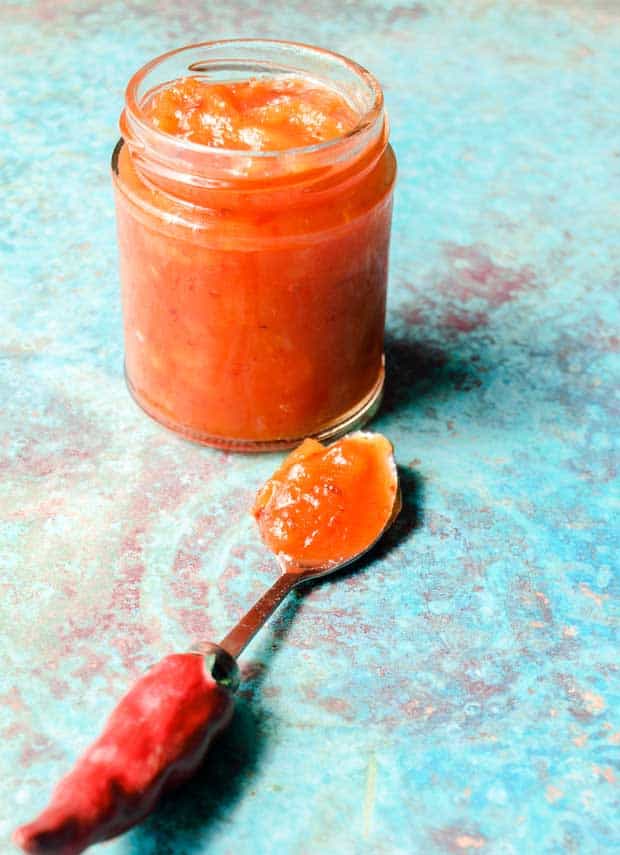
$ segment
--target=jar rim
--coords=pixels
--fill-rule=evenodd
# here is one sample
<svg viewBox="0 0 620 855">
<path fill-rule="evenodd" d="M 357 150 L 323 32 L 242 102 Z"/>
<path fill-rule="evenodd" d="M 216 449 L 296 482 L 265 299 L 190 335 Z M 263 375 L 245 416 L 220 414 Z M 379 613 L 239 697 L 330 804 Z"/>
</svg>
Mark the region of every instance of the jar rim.
<svg viewBox="0 0 620 855">
<path fill-rule="evenodd" d="M 262 38 L 233 38 L 207 41 L 189 44 L 166 52 L 147 62 L 130 78 L 125 91 L 125 107 L 133 127 L 137 126 L 149 135 L 154 134 L 166 139 L 181 151 L 224 157 L 228 156 L 266 159 L 287 155 L 300 156 L 326 152 L 352 141 L 373 128 L 383 114 L 384 100 L 382 89 L 376 78 L 364 67 L 340 53 L 304 43 L 286 40 Z M 163 62 L 186 51 L 193 51 L 204 48 L 220 48 L 228 45 L 233 46 L 271 45 L 294 48 L 321 57 L 336 61 L 363 80 L 373 94 L 372 104 L 360 116 L 355 126 L 339 136 L 313 144 L 282 149 L 250 150 L 205 145 L 160 130 L 145 118 L 138 94 L 139 87 L 150 72 Z"/>
</svg>

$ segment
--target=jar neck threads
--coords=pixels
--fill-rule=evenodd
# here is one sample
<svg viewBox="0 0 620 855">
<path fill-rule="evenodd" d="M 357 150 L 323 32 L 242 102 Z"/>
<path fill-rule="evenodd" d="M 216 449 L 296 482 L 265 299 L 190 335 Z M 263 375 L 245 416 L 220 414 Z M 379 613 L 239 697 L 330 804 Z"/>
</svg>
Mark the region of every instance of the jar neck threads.
<svg viewBox="0 0 620 855">
<path fill-rule="evenodd" d="M 282 193 L 292 205 L 309 194 L 328 195 L 336 185 L 341 193 L 343 183 L 359 181 L 380 158 L 387 144 L 387 125 L 380 86 L 368 71 L 344 57 L 318 48 L 287 42 L 254 39 L 211 42 L 189 46 L 166 54 L 150 62 L 134 75 L 127 86 L 125 107 L 119 126 L 135 168 L 146 181 L 159 190 L 200 206 L 210 207 L 222 197 L 223 191 L 243 194 L 245 204 L 261 207 L 261 198 L 268 194 L 272 206 L 275 193 Z M 307 146 L 274 151 L 237 150 L 202 145 L 161 131 L 148 118 L 141 106 L 148 95 L 168 82 L 185 77 L 189 74 L 203 76 L 209 82 L 290 75 L 312 79 L 342 95 L 354 109 L 359 118 L 355 127 L 342 136 Z"/>
</svg>

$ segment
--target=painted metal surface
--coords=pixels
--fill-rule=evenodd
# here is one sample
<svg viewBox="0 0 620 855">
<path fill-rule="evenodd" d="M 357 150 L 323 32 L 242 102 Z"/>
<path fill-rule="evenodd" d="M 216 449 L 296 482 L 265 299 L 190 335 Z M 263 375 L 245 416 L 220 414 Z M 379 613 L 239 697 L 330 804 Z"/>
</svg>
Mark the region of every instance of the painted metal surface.
<svg viewBox="0 0 620 855">
<path fill-rule="evenodd" d="M 218 639 L 271 580 L 275 572 L 247 513 L 255 490 L 280 457 L 239 457 L 188 445 L 154 425 L 133 405 L 124 389 L 113 211 L 108 168 L 125 81 L 144 61 L 170 47 L 207 38 L 246 34 L 292 38 L 340 50 L 367 65 L 384 82 L 400 169 L 392 257 L 386 402 L 374 425 L 395 443 L 404 486 L 406 509 L 392 534 L 363 566 L 293 597 L 241 658 L 245 679 L 233 725 L 200 775 L 140 828 L 100 849 L 114 855 L 425 853 L 595 853 L 618 850 L 618 499 L 617 488 L 620 159 L 619 141 L 620 8 L 615 0 L 547 0 L 396 3 L 242 3 L 50 1 L 8 3 L 0 7 L 2 49 L 0 255 L 0 472 L 0 700 L 0 852 L 11 852 L 10 829 L 42 808 L 52 783 L 95 734 L 114 702 L 149 663 L 202 637 Z"/>
</svg>

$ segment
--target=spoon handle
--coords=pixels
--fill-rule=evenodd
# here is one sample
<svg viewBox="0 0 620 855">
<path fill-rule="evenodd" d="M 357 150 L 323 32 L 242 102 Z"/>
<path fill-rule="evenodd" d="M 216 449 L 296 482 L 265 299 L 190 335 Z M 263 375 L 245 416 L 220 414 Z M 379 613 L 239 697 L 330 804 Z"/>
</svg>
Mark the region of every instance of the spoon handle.
<svg viewBox="0 0 620 855">
<path fill-rule="evenodd" d="M 296 586 L 300 580 L 299 574 L 290 572 L 282 574 L 241 619 L 220 643 L 220 647 L 234 658 L 240 654 L 290 591 Z"/>
</svg>

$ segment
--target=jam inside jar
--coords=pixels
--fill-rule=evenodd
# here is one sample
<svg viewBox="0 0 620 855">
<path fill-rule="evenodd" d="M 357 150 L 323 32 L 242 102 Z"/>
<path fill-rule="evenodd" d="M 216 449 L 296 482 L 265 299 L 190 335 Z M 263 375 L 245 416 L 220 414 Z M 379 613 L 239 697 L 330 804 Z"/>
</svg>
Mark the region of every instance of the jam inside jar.
<svg viewBox="0 0 620 855">
<path fill-rule="evenodd" d="M 383 384 L 383 337 L 395 158 L 388 141 L 381 88 L 368 72 L 344 57 L 310 46 L 264 40 L 230 40 L 190 46 L 161 56 L 143 67 L 129 82 L 120 124 L 122 136 L 111 158 L 116 201 L 125 339 L 125 373 L 131 395 L 151 417 L 189 439 L 223 448 L 246 451 L 292 447 L 308 436 L 329 440 L 365 423 L 378 408 Z"/>
</svg>

